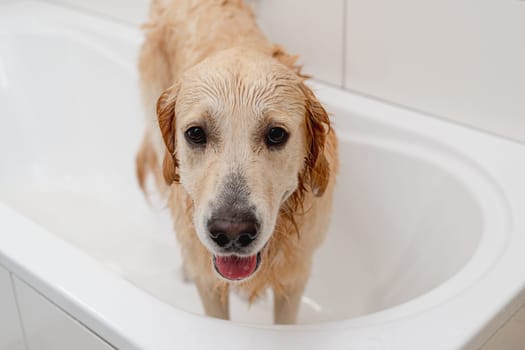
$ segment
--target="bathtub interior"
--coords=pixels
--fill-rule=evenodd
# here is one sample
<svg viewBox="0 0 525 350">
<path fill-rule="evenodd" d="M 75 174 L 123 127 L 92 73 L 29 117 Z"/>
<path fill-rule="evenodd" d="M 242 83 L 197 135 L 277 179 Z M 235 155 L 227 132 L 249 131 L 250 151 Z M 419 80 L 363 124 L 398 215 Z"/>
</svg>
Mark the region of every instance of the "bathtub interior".
<svg viewBox="0 0 525 350">
<path fill-rule="evenodd" d="M 99 263 L 168 304 L 191 312 L 203 313 L 194 285 L 183 281 L 180 271 L 181 260 L 167 211 L 147 204 L 135 180 L 134 156 L 142 136 L 144 122 L 132 57 L 117 58 L 109 51 L 58 34 L 38 36 L 15 34 L 4 37 L 0 50 L 0 180 L 0 199 L 49 231 L 94 257 Z M 379 142 L 369 142 L 383 126 L 353 113 L 336 111 L 334 117 L 340 140 L 340 168 L 331 227 L 326 240 L 317 253 L 311 277 L 303 299 L 299 319 L 302 324 L 345 319 L 390 308 L 427 293 L 451 277 L 463 267 L 475 251 L 483 231 L 483 217 L 476 199 L 463 180 L 428 158 L 409 153 L 411 136 L 392 138 L 391 142 L 408 147 L 386 147 Z M 239 322 L 271 323 L 271 292 L 266 298 L 249 307 L 236 295 L 232 302 L 232 318 Z M 337 124 L 338 118 L 345 118 L 344 127 Z"/>
</svg>

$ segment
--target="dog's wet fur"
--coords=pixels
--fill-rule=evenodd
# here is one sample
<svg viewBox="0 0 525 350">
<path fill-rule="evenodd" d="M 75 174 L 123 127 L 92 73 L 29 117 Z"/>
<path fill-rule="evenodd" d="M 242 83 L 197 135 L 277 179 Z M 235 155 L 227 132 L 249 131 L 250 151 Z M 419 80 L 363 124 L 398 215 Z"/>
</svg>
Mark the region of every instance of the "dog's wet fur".
<svg viewBox="0 0 525 350">
<path fill-rule="evenodd" d="M 144 188 L 147 176 L 152 175 L 159 191 L 166 195 L 187 272 L 196 284 L 207 315 L 229 319 L 228 291 L 233 288 L 249 294 L 251 301 L 261 295 L 266 288 L 273 288 L 275 296 L 274 321 L 281 324 L 296 322 L 301 297 L 309 276 L 314 251 L 323 239 L 328 227 L 337 168 L 337 143 L 327 113 L 313 93 L 304 83 L 306 78 L 295 63 L 297 58 L 288 54 L 280 47 L 269 42 L 258 28 L 252 10 L 240 0 L 158 0 L 152 2 L 149 21 L 145 26 L 145 41 L 141 49 L 139 66 L 142 94 L 149 124 L 137 156 L 137 172 L 140 184 Z M 215 261 L 230 255 L 238 256 L 251 269 L 248 276 L 231 281 L 218 273 Z M 254 271 L 253 258 L 256 254 L 258 260 Z"/>
</svg>

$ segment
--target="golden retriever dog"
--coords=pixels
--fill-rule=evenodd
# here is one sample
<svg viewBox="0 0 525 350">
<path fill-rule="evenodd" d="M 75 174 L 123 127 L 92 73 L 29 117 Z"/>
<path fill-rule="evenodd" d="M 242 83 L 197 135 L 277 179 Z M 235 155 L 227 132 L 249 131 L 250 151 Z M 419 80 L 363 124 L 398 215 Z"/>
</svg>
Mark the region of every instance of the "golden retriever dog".
<svg viewBox="0 0 525 350">
<path fill-rule="evenodd" d="M 165 193 L 174 222 L 175 233 L 181 246 L 185 271 L 195 283 L 207 315 L 224 319 L 229 319 L 228 295 L 231 288 L 248 296 L 252 302 L 268 288 L 274 290 L 274 322 L 280 324 L 296 323 L 301 297 L 309 276 L 314 251 L 323 239 L 329 223 L 337 164 L 337 150 L 336 139 L 326 112 L 311 90 L 303 83 L 306 78 L 295 64 L 296 58 L 268 41 L 257 26 L 252 10 L 240 0 L 155 0 L 151 5 L 149 23 L 145 24 L 145 41 L 141 49 L 139 66 L 144 103 L 150 122 L 137 157 L 137 175 L 143 189 L 147 177 L 152 174 L 160 191 Z"/>
</svg>

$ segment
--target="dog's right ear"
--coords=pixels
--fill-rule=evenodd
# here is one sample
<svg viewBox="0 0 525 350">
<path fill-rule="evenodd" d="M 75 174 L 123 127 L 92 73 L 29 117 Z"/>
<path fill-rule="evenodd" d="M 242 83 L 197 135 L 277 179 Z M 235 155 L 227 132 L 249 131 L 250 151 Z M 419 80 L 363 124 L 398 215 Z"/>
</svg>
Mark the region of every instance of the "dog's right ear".
<svg viewBox="0 0 525 350">
<path fill-rule="evenodd" d="M 169 185 L 174 182 L 179 182 L 180 178 L 177 171 L 178 163 L 176 156 L 175 125 L 175 108 L 176 100 L 179 88 L 178 84 L 176 84 L 164 91 L 159 98 L 157 102 L 157 114 L 158 122 L 163 139 L 167 149 L 163 162 L 163 175 L 166 182 Z"/>
</svg>

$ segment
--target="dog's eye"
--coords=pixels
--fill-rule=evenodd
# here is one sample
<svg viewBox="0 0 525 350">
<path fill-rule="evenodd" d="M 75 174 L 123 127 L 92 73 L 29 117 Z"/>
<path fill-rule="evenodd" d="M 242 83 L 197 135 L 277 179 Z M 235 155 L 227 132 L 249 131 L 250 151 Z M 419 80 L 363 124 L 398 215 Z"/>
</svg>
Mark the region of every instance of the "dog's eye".
<svg viewBox="0 0 525 350">
<path fill-rule="evenodd" d="M 288 134 L 283 128 L 277 127 L 273 127 L 268 130 L 266 137 L 266 143 L 268 147 L 277 146 L 284 144 L 287 140 L 288 138 Z"/>
<path fill-rule="evenodd" d="M 192 127 L 185 131 L 185 137 L 187 141 L 193 144 L 200 145 L 202 145 L 206 143 L 206 134 L 203 128 L 199 127 Z"/>
</svg>

